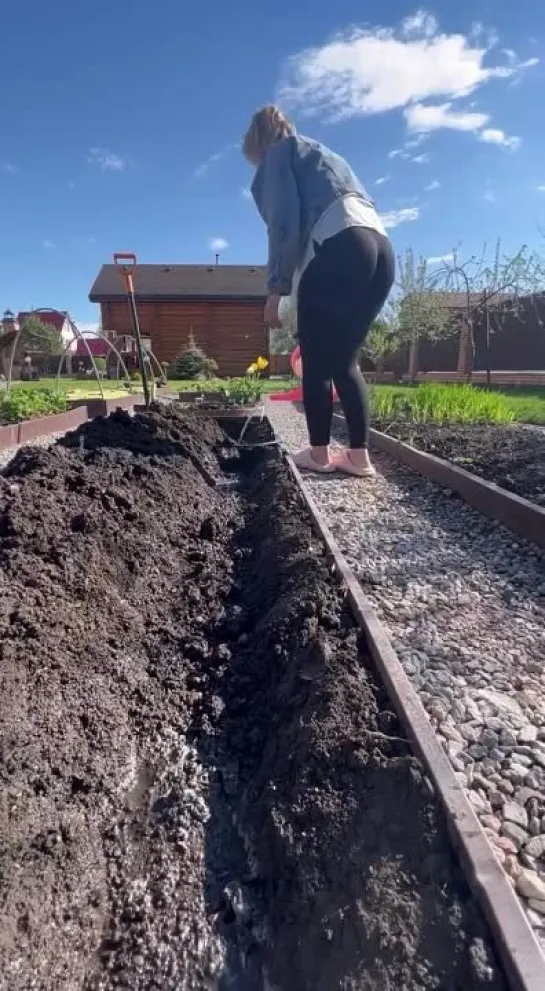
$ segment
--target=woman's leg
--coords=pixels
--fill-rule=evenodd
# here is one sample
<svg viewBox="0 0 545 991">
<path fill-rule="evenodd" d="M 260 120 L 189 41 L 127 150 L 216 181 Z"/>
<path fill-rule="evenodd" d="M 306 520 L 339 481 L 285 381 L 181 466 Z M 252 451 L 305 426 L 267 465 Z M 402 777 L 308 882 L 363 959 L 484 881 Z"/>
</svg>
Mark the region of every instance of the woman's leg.
<svg viewBox="0 0 545 991">
<path fill-rule="evenodd" d="M 338 394 L 345 413 L 349 442 L 350 458 L 364 467 L 370 466 L 368 453 L 370 418 L 368 391 L 359 364 L 360 349 L 373 322 L 379 314 L 393 285 L 395 273 L 395 258 L 389 240 L 365 229 L 356 229 L 355 233 L 362 242 L 363 254 L 368 270 L 373 251 L 369 242 L 374 242 L 376 261 L 374 272 L 362 298 L 359 286 L 353 299 L 352 320 L 348 314 L 343 342 L 346 346 L 337 352 L 337 362 L 333 377 Z"/>
<path fill-rule="evenodd" d="M 319 276 L 320 271 L 315 258 L 304 273 L 299 287 L 297 324 L 303 371 L 302 377 L 303 401 L 312 456 L 319 465 L 329 464 L 329 447 L 333 407 L 331 385 L 332 368 L 329 342 L 331 324 L 320 302 Z"/>
<path fill-rule="evenodd" d="M 362 228 L 349 228 L 329 239 L 317 249 L 316 255 L 301 279 L 298 303 L 298 328 L 303 366 L 303 394 L 311 447 L 316 460 L 327 463 L 332 414 L 331 381 L 335 383 L 346 417 L 350 443 L 350 457 L 356 466 L 370 468 L 368 452 L 369 411 L 366 387 L 358 364 L 358 352 L 372 322 L 381 310 L 393 283 L 396 261 L 389 240 L 373 231 Z"/>
</svg>

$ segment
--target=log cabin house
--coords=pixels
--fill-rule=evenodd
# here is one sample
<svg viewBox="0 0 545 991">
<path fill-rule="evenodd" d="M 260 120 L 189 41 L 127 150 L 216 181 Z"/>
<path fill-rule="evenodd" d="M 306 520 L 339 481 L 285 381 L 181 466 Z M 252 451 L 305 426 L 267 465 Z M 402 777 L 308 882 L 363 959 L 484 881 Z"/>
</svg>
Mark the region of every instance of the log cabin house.
<svg viewBox="0 0 545 991">
<path fill-rule="evenodd" d="M 134 277 L 134 284 L 140 327 L 143 337 L 149 338 L 152 351 L 160 362 L 172 363 L 185 348 L 192 333 L 197 344 L 217 363 L 220 376 L 240 376 L 258 355 L 269 356 L 268 335 L 263 322 L 263 311 L 266 295 L 265 266 L 235 265 L 219 265 L 138 264 Z M 122 278 L 115 265 L 107 264 L 102 266 L 89 294 L 90 301 L 100 305 L 102 331 L 114 340 L 132 334 L 131 316 Z"/>
</svg>

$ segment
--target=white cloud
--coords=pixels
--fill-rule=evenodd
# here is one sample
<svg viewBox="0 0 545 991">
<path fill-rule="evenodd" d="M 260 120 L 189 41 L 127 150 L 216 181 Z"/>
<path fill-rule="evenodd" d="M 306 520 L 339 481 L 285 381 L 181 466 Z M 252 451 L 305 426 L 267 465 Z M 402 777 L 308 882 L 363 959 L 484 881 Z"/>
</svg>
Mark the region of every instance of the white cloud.
<svg viewBox="0 0 545 991">
<path fill-rule="evenodd" d="M 50 250 L 54 249 L 56 245 L 51 240 L 45 239 L 42 243 L 42 247 L 45 249 Z"/>
<path fill-rule="evenodd" d="M 379 186 L 384 184 L 390 181 L 391 177 L 390 175 L 383 175 L 385 176 L 381 176 L 375 181 L 375 185 Z"/>
<path fill-rule="evenodd" d="M 401 25 L 401 32 L 406 38 L 417 37 L 432 37 L 437 33 L 438 25 L 435 16 L 422 9 L 418 9 L 415 13 L 404 18 Z"/>
<path fill-rule="evenodd" d="M 545 184 L 541 184 L 536 187 L 537 191 L 545 193 Z"/>
<path fill-rule="evenodd" d="M 435 191 L 441 187 L 441 182 L 436 179 L 434 179 L 425 187 L 425 191 L 429 192 L 434 191 Z"/>
<path fill-rule="evenodd" d="M 503 130 L 494 128 L 485 128 L 479 135 L 481 141 L 499 145 L 514 150 L 519 149 L 522 140 L 519 137 L 506 135 Z"/>
<path fill-rule="evenodd" d="M 419 155 L 412 158 L 412 161 L 417 164 L 427 164 L 430 160 L 429 154 L 425 153 Z"/>
<path fill-rule="evenodd" d="M 229 247 L 229 242 L 222 237 L 213 237 L 208 241 L 208 246 L 211 251 L 218 252 L 225 250 Z"/>
<path fill-rule="evenodd" d="M 438 265 L 443 263 L 452 261 L 454 256 L 452 252 L 450 252 L 440 256 L 434 256 L 428 257 L 427 262 L 430 265 Z"/>
<path fill-rule="evenodd" d="M 385 228 L 394 228 L 403 223 L 415 221 L 419 219 L 420 211 L 418 207 L 408 207 L 392 211 L 385 213 L 381 213 L 381 218 Z"/>
<path fill-rule="evenodd" d="M 296 106 L 303 114 L 325 114 L 334 119 L 373 114 L 404 108 L 430 100 L 445 99 L 449 101 L 467 96 L 492 79 L 513 79 L 534 61 L 520 62 L 504 56 L 495 64 L 490 64 L 491 39 L 483 37 L 480 31 L 472 38 L 459 33 L 440 32 L 437 22 L 433 16 L 423 10 L 402 21 L 398 29 L 387 27 L 355 27 L 337 36 L 322 46 L 308 49 L 298 53 L 287 62 L 280 90 L 280 100 Z"/>
<path fill-rule="evenodd" d="M 483 195 L 483 197 L 487 202 L 491 203 L 495 203 L 496 201 L 496 195 L 493 190 L 489 189 L 486 189 Z"/>
<path fill-rule="evenodd" d="M 20 170 L 15 164 L 11 163 L 6 163 L 2 165 L 2 170 L 6 173 L 10 175 L 14 175 L 18 174 Z"/>
<path fill-rule="evenodd" d="M 75 247 L 80 248 L 89 246 L 93 245 L 97 243 L 97 239 L 95 235 L 81 236 L 80 235 L 72 237 L 72 242 Z"/>
<path fill-rule="evenodd" d="M 88 162 L 93 165 L 97 166 L 102 171 L 112 171 L 117 172 L 124 171 L 127 167 L 127 161 L 115 153 L 96 147 L 92 147 L 88 153 Z"/>
<path fill-rule="evenodd" d="M 410 132 L 428 132 L 446 128 L 460 131 L 473 132 L 478 131 L 488 123 L 489 115 L 484 113 L 451 111 L 452 101 L 443 104 L 429 105 L 424 105 L 420 103 L 413 104 L 405 109 L 404 114 Z"/>
<path fill-rule="evenodd" d="M 250 187 L 246 186 L 241 188 L 240 193 L 241 197 L 247 200 L 252 200 L 252 193 Z"/>
<path fill-rule="evenodd" d="M 230 144 L 217 152 L 213 153 L 195 168 L 193 174 L 195 178 L 202 178 L 208 172 L 211 167 L 219 162 L 237 146 L 233 144 Z"/>
</svg>

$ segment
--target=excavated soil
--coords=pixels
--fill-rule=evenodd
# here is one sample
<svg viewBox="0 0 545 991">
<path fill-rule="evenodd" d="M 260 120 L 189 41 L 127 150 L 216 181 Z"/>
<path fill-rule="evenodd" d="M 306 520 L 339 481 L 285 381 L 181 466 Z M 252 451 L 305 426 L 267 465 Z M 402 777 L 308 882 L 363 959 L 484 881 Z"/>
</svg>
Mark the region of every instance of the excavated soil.
<svg viewBox="0 0 545 991">
<path fill-rule="evenodd" d="M 18 455 L 1 481 L 0 518 L 2 693 L 0 700 L 0 988 L 4 991 L 178 991 L 208 989 L 303 991 L 499 991 L 506 987 L 485 926 L 454 859 L 433 794 L 370 667 L 369 661 L 296 489 L 274 448 L 239 452 L 217 425 L 170 408 L 130 417 L 121 413 L 86 426 L 49 451 L 25 450 Z M 243 483 L 239 491 L 221 487 L 236 472 Z"/>
<path fill-rule="evenodd" d="M 373 426 L 426 452 L 442 458 L 541 506 L 545 506 L 545 431 L 538 428 L 510 425 L 477 424 L 467 425 L 421 425 L 401 423 L 377 423 Z"/>
</svg>

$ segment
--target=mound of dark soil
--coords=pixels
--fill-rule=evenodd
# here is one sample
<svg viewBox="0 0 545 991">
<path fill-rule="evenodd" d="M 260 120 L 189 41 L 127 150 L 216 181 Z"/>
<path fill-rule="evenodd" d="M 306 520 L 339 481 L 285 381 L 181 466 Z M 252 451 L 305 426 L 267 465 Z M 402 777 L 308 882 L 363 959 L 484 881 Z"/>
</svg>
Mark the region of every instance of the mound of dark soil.
<svg viewBox="0 0 545 991">
<path fill-rule="evenodd" d="M 295 488 L 274 450 L 241 452 L 238 459 L 246 488 L 235 497 L 206 480 L 232 464 L 233 447 L 215 424 L 185 416 L 174 408 L 128 418 L 123 413 L 87 426 L 50 451 L 23 451 L 12 464 L 0 494 L 0 622 L 3 692 L 0 698 L 0 988 L 4 991 L 183 991 L 210 988 L 252 991 L 273 986 L 284 991 L 399 991 L 498 991 L 505 987 L 483 923 L 452 856 L 438 808 L 374 674 Z"/>
<path fill-rule="evenodd" d="M 134 418 L 121 414 L 93 422 L 51 450 L 24 450 L 14 459 L 4 483 L 0 506 L 0 634 L 2 647 L 0 869 L 1 886 L 0 987 L 10 991 L 77 989 L 92 975 L 94 957 L 110 930 L 113 895 L 123 879 L 116 872 L 118 846 L 130 845 L 120 824 L 125 810 L 147 795 L 147 781 L 159 777 L 176 760 L 198 696 L 187 682 L 194 660 L 207 655 L 206 627 L 220 621 L 222 600 L 231 587 L 230 531 L 236 516 L 234 501 L 217 494 L 185 454 L 215 462 L 214 445 L 223 438 L 215 424 L 195 423 L 167 411 Z M 168 844 L 168 855 L 183 858 L 184 886 L 169 897 L 202 888 L 201 864 Z M 151 878 L 149 898 L 164 897 L 160 892 L 162 863 Z M 169 938 L 171 927 L 154 929 L 155 937 Z M 185 905 L 185 924 L 190 925 L 193 898 Z M 159 825 L 152 840 L 161 848 Z M 172 924 L 184 916 L 182 905 Z"/>
<path fill-rule="evenodd" d="M 539 505 L 545 506 L 545 431 L 516 425 L 475 424 L 471 425 L 418 425 L 378 422 L 373 425 L 396 438 L 444 459 Z"/>
</svg>

